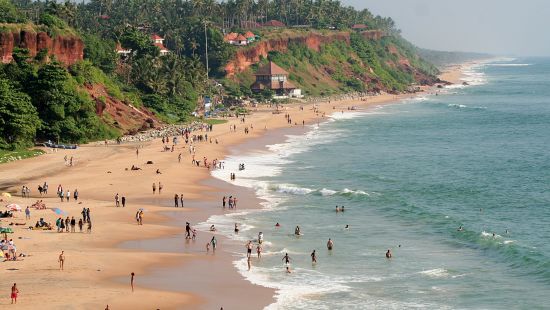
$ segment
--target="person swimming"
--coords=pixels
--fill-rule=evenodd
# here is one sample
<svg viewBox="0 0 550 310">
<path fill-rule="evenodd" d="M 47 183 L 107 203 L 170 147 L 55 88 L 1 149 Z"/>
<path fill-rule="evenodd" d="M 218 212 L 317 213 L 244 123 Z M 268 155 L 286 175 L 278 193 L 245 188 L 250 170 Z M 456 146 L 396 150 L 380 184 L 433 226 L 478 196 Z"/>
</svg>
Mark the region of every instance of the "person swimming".
<svg viewBox="0 0 550 310">
<path fill-rule="evenodd" d="M 388 257 L 388 259 L 392 258 L 392 254 L 390 250 L 391 249 L 388 249 L 385 255 L 387 259 Z"/>
<path fill-rule="evenodd" d="M 236 223 L 235 222 L 234 232 L 237 233 L 239 232 L 238 224 Z"/>
<path fill-rule="evenodd" d="M 461 225 L 457 230 L 458 231 L 464 231 L 464 229 Z"/>
<path fill-rule="evenodd" d="M 327 243 L 327 248 L 330 252 L 333 248 L 333 241 L 329 238 L 328 242 Z"/>
<path fill-rule="evenodd" d="M 349 229 L 349 225 L 347 225 L 346 224 L 345 229 Z"/>
<path fill-rule="evenodd" d="M 210 230 L 211 231 L 216 231 L 216 229 L 214 225 L 211 225 Z"/>
<path fill-rule="evenodd" d="M 295 231 L 295 235 L 301 235 L 300 229 L 299 226 L 296 226 Z"/>
<path fill-rule="evenodd" d="M 275 225 L 275 227 L 280 227 L 281 225 L 277 222 Z"/>
</svg>

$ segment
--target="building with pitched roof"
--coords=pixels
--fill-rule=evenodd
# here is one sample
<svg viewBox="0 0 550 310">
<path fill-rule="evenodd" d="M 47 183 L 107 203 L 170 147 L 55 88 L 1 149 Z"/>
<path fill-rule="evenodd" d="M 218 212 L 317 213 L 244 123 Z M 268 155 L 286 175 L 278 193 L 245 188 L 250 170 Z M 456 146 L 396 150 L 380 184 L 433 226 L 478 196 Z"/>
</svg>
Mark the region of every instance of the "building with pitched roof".
<svg viewBox="0 0 550 310">
<path fill-rule="evenodd" d="M 156 34 L 154 34 L 150 37 L 153 41 L 154 46 L 158 47 L 160 51 L 160 55 L 163 56 L 167 55 L 170 51 L 163 45 L 164 39 L 164 38 Z"/>
<path fill-rule="evenodd" d="M 261 92 L 267 89 L 272 90 L 275 94 L 274 98 L 287 98 L 291 97 L 296 98 L 302 98 L 301 91 L 293 83 L 288 80 L 288 72 L 283 69 L 271 61 L 269 63 L 259 68 L 255 74 L 256 81 L 251 87 L 252 91 L 257 92 Z"/>
</svg>

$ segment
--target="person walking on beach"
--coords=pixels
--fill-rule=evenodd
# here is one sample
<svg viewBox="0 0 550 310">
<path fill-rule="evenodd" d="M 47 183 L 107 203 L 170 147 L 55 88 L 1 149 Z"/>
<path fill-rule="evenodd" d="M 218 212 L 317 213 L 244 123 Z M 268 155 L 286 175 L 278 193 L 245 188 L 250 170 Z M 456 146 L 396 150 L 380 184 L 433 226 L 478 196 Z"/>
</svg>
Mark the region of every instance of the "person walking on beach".
<svg viewBox="0 0 550 310">
<path fill-rule="evenodd" d="M 75 189 L 73 195 L 73 197 L 76 203 L 78 201 L 79 193 L 78 194 L 78 189 Z"/>
<path fill-rule="evenodd" d="M 76 218 L 75 220 L 74 215 L 71 219 L 70 224 L 71 228 L 71 232 L 73 233 L 75 232 L 76 222 Z"/>
<path fill-rule="evenodd" d="M 62 251 L 61 254 L 60 254 L 58 259 L 59 265 L 60 270 L 64 270 L 64 262 L 65 260 L 64 251 Z"/>
<path fill-rule="evenodd" d="M 134 291 L 134 280 L 135 274 L 133 271 L 131 274 L 131 289 L 133 293 Z"/>
<path fill-rule="evenodd" d="M 115 196 L 115 206 L 118 207 L 119 207 L 119 196 L 118 192 Z"/>
<path fill-rule="evenodd" d="M 226 196 L 223 196 L 222 201 L 222 207 L 225 208 L 226 206 Z"/>
<path fill-rule="evenodd" d="M 333 241 L 329 238 L 328 242 L 327 243 L 327 249 L 330 251 L 332 251 L 333 247 Z"/>
<path fill-rule="evenodd" d="M 213 253 L 214 251 L 215 253 L 217 242 L 217 241 L 215 237 L 216 236 L 213 236 L 210 243 L 212 244 Z"/>
<path fill-rule="evenodd" d="M 156 183 L 153 183 L 152 187 L 153 193 L 154 195 L 156 192 Z"/>
<path fill-rule="evenodd" d="M 70 190 L 67 190 L 66 195 L 66 199 L 68 203 L 69 201 L 71 196 L 70 195 Z"/>
<path fill-rule="evenodd" d="M 31 214 L 30 209 L 28 205 L 25 210 L 25 215 L 27 220 L 30 220 L 30 212 Z"/>
<path fill-rule="evenodd" d="M 81 219 L 80 218 L 78 224 L 80 233 L 84 232 L 83 231 L 83 220 Z"/>
<path fill-rule="evenodd" d="M 256 251 L 257 249 L 257 254 L 259 260 L 261 257 L 262 248 L 261 245 L 258 245 Z"/>
<path fill-rule="evenodd" d="M 183 209 L 184 205 L 184 199 L 183 194 L 184 193 L 180 194 L 180 205 Z"/>
<path fill-rule="evenodd" d="M 17 303 L 17 299 L 19 291 L 16 285 L 16 283 L 14 283 L 11 289 L 11 302 L 12 304 Z"/>
<path fill-rule="evenodd" d="M 312 264 L 315 264 L 317 262 L 316 259 L 316 253 L 314 249 L 313 252 L 311 254 Z"/>
<path fill-rule="evenodd" d="M 159 191 L 159 195 L 160 195 L 163 188 L 163 186 L 161 182 L 160 181 L 158 187 Z"/>
<path fill-rule="evenodd" d="M 174 201 L 174 205 L 176 208 L 179 207 L 179 198 L 178 194 L 175 194 Z"/>
<path fill-rule="evenodd" d="M 123 209 L 124 208 L 126 203 L 126 197 L 124 196 L 122 196 L 121 201 Z"/>
<path fill-rule="evenodd" d="M 191 239 L 191 230 L 190 223 L 188 222 L 186 222 L 186 239 Z"/>
</svg>

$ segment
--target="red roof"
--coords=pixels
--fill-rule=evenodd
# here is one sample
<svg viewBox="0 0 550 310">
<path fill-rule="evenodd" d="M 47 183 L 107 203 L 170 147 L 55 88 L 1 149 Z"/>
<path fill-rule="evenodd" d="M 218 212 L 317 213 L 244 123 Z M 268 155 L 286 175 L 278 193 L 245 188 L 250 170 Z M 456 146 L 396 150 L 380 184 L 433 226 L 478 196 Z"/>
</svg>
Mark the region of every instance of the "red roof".
<svg viewBox="0 0 550 310">
<path fill-rule="evenodd" d="M 287 72 L 279 66 L 274 63 L 270 61 L 269 63 L 262 67 L 258 69 L 258 71 L 254 74 L 257 75 L 271 75 L 269 76 L 276 75 L 288 75 L 288 72 Z"/>
<path fill-rule="evenodd" d="M 154 34 L 151 36 L 152 40 L 163 40 L 165 39 L 156 34 Z"/>
<path fill-rule="evenodd" d="M 226 41 L 230 41 L 235 40 L 238 36 L 238 34 L 233 32 L 231 32 L 224 36 L 224 38 Z"/>
<path fill-rule="evenodd" d="M 164 44 L 160 43 L 154 43 L 154 46 L 158 47 L 161 51 L 163 50 L 167 50 L 167 48 L 162 45 Z"/>
<path fill-rule="evenodd" d="M 236 39 L 236 41 L 246 41 L 246 39 L 243 35 L 239 34 Z"/>
<path fill-rule="evenodd" d="M 275 20 L 270 20 L 262 25 L 262 26 L 267 27 L 285 27 L 287 26 L 283 23 L 279 21 Z"/>
<path fill-rule="evenodd" d="M 248 39 L 249 38 L 255 38 L 255 34 L 249 31 L 247 31 L 244 35 L 244 37 Z"/>
<path fill-rule="evenodd" d="M 367 25 L 363 24 L 356 24 L 352 26 L 352 29 L 367 29 L 368 27 Z"/>
</svg>

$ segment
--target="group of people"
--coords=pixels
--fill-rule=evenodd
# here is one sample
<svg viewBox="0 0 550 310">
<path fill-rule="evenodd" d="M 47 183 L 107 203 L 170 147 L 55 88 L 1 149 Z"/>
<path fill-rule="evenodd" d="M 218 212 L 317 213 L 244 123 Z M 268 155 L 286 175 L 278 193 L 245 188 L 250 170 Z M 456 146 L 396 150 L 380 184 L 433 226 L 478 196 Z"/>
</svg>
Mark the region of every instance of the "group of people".
<svg viewBox="0 0 550 310">
<path fill-rule="evenodd" d="M 184 205 L 184 201 L 183 192 L 181 195 L 175 194 L 174 199 L 174 205 L 176 208 L 181 206 L 183 209 Z"/>
<path fill-rule="evenodd" d="M 68 215 L 66 219 L 59 217 L 56 221 L 57 232 L 60 233 L 65 232 L 69 232 L 73 233 L 76 232 L 76 226 L 78 223 L 79 230 L 82 234 L 83 231 L 84 221 L 81 217 L 77 222 L 74 216 L 70 218 Z M 87 233 L 91 233 L 92 226 L 91 221 L 87 221 Z M 48 227 L 49 224 L 42 223 L 41 224 L 39 220 L 36 225 L 37 229 L 39 227 Z M 44 221 L 41 218 L 42 222 Z"/>
<path fill-rule="evenodd" d="M 61 202 L 62 202 L 66 199 L 67 202 L 69 202 L 71 197 L 71 193 L 70 190 L 68 190 L 64 191 L 64 190 L 61 184 L 59 184 L 57 190 L 57 196 L 60 197 Z M 73 193 L 73 197 L 75 201 L 78 201 L 79 194 L 78 189 L 75 189 Z"/>
<path fill-rule="evenodd" d="M 17 260 L 17 248 L 13 240 L 14 239 L 3 239 L 1 240 L 0 241 L 0 253 L 1 255 L 4 259 L 4 261 L 13 261 Z"/>
<path fill-rule="evenodd" d="M 44 182 L 43 185 L 38 185 L 38 190 L 40 194 L 40 195 L 47 194 L 48 192 L 48 186 L 47 182 Z"/>
<path fill-rule="evenodd" d="M 229 208 L 230 209 L 237 208 L 237 198 L 232 196 L 229 196 L 228 198 L 225 196 L 223 196 L 222 201 L 222 208 L 225 208 L 226 206 L 226 204 Z"/>
<path fill-rule="evenodd" d="M 120 207 L 120 204 L 122 204 L 122 207 L 125 207 L 126 203 L 126 197 L 124 196 L 120 197 L 118 193 L 116 193 L 115 198 L 115 205 L 116 207 Z"/>
<path fill-rule="evenodd" d="M 22 186 L 21 193 L 21 197 L 26 198 L 30 198 L 30 192 L 31 192 L 29 187 L 25 186 Z"/>
</svg>

